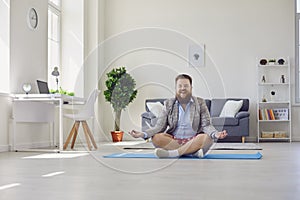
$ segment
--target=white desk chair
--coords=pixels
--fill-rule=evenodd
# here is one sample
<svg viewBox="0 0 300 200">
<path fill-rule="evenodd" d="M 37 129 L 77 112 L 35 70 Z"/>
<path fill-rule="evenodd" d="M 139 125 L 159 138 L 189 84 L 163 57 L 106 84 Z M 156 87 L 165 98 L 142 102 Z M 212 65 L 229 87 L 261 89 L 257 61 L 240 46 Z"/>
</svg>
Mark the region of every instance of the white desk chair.
<svg viewBox="0 0 300 200">
<path fill-rule="evenodd" d="M 74 120 L 75 122 L 65 143 L 63 147 L 64 151 L 66 149 L 72 137 L 73 137 L 72 143 L 71 145 L 71 149 L 73 149 L 78 133 L 78 129 L 81 121 L 83 128 L 88 147 L 90 151 L 92 147 L 90 141 L 90 139 L 95 149 L 97 149 L 97 145 L 96 144 L 93 136 L 90 130 L 86 121 L 89 119 L 94 117 L 94 105 L 98 95 L 99 95 L 100 91 L 98 89 L 94 89 L 90 94 L 85 105 L 84 106 L 78 113 L 79 114 L 66 114 L 63 116 Z"/>
</svg>

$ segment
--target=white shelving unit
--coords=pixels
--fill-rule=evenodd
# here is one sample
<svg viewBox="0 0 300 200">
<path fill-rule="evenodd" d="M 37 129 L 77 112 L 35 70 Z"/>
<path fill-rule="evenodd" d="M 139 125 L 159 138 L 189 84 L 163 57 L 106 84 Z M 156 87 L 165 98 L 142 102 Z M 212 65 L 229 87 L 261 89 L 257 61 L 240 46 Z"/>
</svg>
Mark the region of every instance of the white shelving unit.
<svg viewBox="0 0 300 200">
<path fill-rule="evenodd" d="M 290 62 L 288 57 L 283 57 L 279 58 L 275 58 L 276 62 L 272 64 L 267 60 L 271 58 L 261 58 L 257 59 L 257 90 L 258 94 L 257 105 L 257 118 L 258 142 L 263 141 L 286 141 L 291 142 L 291 96 L 290 73 Z M 278 59 L 283 59 L 284 63 L 279 64 Z"/>
</svg>

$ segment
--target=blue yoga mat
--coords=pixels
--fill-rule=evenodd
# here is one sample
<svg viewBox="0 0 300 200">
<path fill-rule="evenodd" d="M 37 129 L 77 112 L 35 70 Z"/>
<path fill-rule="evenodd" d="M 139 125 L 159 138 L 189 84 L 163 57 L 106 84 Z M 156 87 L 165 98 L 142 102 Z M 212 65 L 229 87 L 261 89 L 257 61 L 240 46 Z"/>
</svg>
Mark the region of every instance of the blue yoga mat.
<svg viewBox="0 0 300 200">
<path fill-rule="evenodd" d="M 258 152 L 254 154 L 208 154 L 204 157 L 200 159 L 258 159 L 262 158 L 262 154 Z M 110 155 L 102 156 L 105 158 L 158 158 L 152 153 L 115 153 Z M 179 158 L 182 159 L 199 159 L 201 158 L 190 156 L 183 156 Z M 175 159 L 173 158 L 165 158 L 168 159 Z"/>
</svg>

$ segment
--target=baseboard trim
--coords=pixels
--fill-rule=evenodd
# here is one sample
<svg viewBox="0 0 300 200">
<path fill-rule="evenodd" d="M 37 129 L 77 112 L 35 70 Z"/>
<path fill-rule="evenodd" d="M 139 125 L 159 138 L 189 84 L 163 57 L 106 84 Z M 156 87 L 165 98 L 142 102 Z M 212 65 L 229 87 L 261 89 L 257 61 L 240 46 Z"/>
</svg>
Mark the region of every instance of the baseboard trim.
<svg viewBox="0 0 300 200">
<path fill-rule="evenodd" d="M 41 148 L 45 148 L 51 146 L 51 144 L 48 140 L 48 142 L 41 142 L 31 143 L 27 143 L 19 144 L 15 145 L 15 150 L 30 149 Z M 13 150 L 10 148 L 9 148 L 9 149 Z"/>
<path fill-rule="evenodd" d="M 245 137 L 245 141 L 247 142 L 251 142 L 256 143 L 257 141 L 257 137 Z"/>
<path fill-rule="evenodd" d="M 9 150 L 9 145 L 0 145 L 0 152 L 8 152 Z"/>
</svg>

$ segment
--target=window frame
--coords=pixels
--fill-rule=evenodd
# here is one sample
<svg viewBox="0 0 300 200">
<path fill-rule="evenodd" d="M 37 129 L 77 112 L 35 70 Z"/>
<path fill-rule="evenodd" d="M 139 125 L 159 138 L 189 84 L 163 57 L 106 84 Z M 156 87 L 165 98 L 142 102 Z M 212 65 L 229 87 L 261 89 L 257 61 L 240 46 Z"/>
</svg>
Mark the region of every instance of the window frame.
<svg viewBox="0 0 300 200">
<path fill-rule="evenodd" d="M 59 66 L 59 71 L 61 71 L 61 44 L 62 46 L 61 39 L 61 0 L 58 6 L 49 0 L 48 3 L 48 13 L 50 12 L 57 16 L 58 18 L 57 35 L 57 41 L 59 51 L 57 55 L 58 59 L 57 62 Z M 49 86 L 52 86 L 51 90 L 52 89 L 57 89 L 55 88 L 57 87 L 53 88 L 54 85 L 56 85 L 56 82 L 54 78 L 51 74 L 55 66 L 50 66 L 49 61 L 50 58 L 48 57 L 48 68 L 47 69 L 48 74 L 47 79 Z M 49 40 L 54 37 L 50 37 L 49 34 L 49 29 L 48 31 L 48 51 L 51 51 L 50 50 L 49 48 L 50 45 Z M 58 77 L 59 81 L 60 83 L 60 77 Z M 49 22 L 50 18 L 49 20 L 48 18 L 48 24 Z M 50 33 L 53 34 L 53 32 Z M 49 52 L 48 53 L 48 54 L 49 57 Z"/>
<path fill-rule="evenodd" d="M 49 0 L 48 3 L 48 5 L 58 10 L 59 12 L 61 9 L 61 0 L 58 0 L 58 4 L 56 4 L 52 1 L 54 0 Z"/>
</svg>

